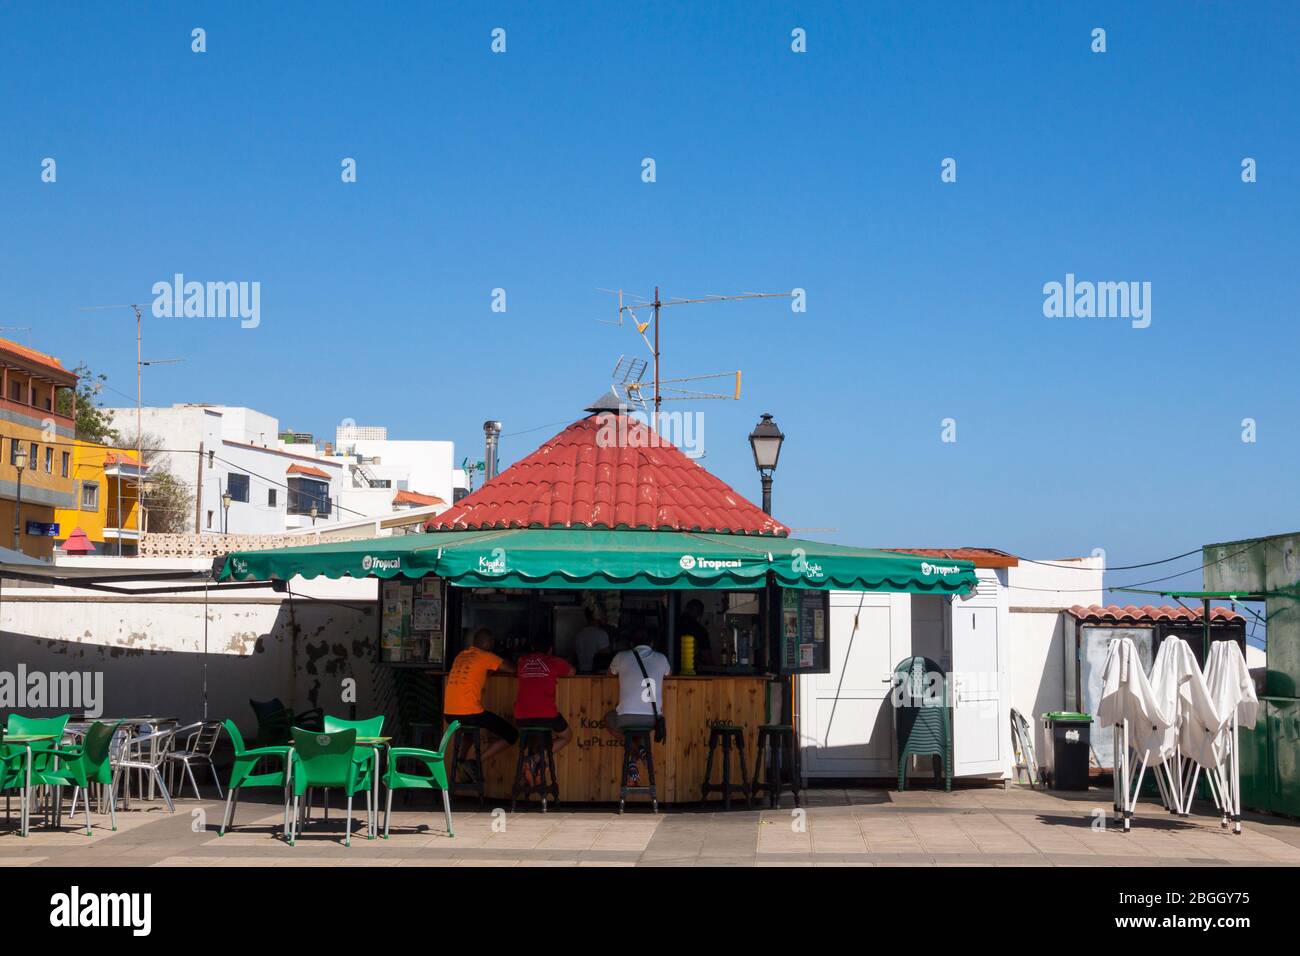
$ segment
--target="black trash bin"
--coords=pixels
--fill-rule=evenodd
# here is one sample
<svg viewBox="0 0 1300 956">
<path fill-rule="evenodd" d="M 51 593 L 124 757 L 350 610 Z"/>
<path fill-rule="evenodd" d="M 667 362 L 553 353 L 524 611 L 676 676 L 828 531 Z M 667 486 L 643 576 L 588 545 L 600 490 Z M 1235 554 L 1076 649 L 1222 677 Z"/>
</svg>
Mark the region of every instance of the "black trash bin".
<svg viewBox="0 0 1300 956">
<path fill-rule="evenodd" d="M 1091 715 L 1074 712 L 1053 712 L 1044 715 L 1046 750 L 1044 765 L 1049 789 L 1083 791 L 1088 789 Z"/>
</svg>

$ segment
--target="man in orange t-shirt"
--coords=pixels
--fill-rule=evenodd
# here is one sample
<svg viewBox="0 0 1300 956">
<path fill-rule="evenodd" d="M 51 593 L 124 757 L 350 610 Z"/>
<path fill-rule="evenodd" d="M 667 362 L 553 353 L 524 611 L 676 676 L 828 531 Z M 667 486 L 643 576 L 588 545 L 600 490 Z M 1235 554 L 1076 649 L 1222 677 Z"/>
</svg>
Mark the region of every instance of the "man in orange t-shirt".
<svg viewBox="0 0 1300 956">
<path fill-rule="evenodd" d="M 509 721 L 497 714 L 483 709 L 482 694 L 489 672 L 496 671 L 505 674 L 515 673 L 513 666 L 491 651 L 495 642 L 490 630 L 481 627 L 474 635 L 471 646 L 460 652 L 455 658 L 447 678 L 444 695 L 444 718 L 446 722 L 459 721 L 462 726 L 480 728 L 495 737 L 481 754 L 485 761 L 517 742 L 518 732 Z"/>
</svg>

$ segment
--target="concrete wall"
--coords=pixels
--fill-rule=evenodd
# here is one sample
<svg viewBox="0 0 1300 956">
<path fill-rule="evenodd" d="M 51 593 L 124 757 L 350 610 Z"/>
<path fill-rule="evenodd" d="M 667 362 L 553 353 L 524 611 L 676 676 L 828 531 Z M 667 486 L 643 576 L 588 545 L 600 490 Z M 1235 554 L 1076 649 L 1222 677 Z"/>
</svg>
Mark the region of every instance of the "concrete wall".
<svg viewBox="0 0 1300 956">
<path fill-rule="evenodd" d="M 1040 718 L 1043 713 L 1065 709 L 1065 663 L 1066 645 L 1063 609 L 1075 605 L 1100 604 L 1102 600 L 1103 559 L 1090 557 L 1038 563 L 1023 561 L 1016 567 L 1008 569 L 1010 640 L 1010 663 L 1008 674 L 1011 687 L 1010 705 L 1016 709 L 1036 728 L 1035 752 L 1041 753 L 1044 743 Z"/>
<path fill-rule="evenodd" d="M 6 580 L 0 593 L 0 671 L 15 673 L 20 663 L 29 672 L 86 672 L 102 675 L 104 716 L 163 715 L 187 721 L 202 717 L 204 668 L 207 664 L 208 714 L 215 718 L 231 717 L 250 734 L 255 728 L 248 700 L 278 697 L 299 711 L 321 706 L 330 713 L 347 715 L 351 703 L 343 698 L 344 678 L 355 679 L 358 714 L 383 712 L 387 672 L 372 665 L 377 630 L 375 581 L 291 581 L 294 600 L 265 588 L 211 594 L 207 606 L 206 653 L 204 629 L 205 607 L 203 593 L 150 596 L 115 595 L 68 588 L 26 587 Z M 207 567 L 206 561 L 149 561 L 152 569 Z M 82 559 L 111 566 L 114 561 L 142 559 Z"/>
</svg>

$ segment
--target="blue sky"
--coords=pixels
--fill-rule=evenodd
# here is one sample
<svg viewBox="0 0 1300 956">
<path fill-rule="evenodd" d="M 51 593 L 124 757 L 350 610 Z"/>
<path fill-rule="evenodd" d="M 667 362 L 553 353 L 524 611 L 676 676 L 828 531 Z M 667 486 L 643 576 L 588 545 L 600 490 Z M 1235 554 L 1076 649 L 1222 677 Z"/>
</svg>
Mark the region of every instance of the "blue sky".
<svg viewBox="0 0 1300 956">
<path fill-rule="evenodd" d="M 1297 191 L 1289 166 L 1300 145 L 1296 4 L 707 4 L 130 4 L 0 5 L 0 256 L 0 325 L 32 327 L 11 337 L 108 373 L 111 405 L 135 400 L 131 313 L 81 312 L 81 306 L 151 300 L 152 283 L 172 277 L 261 282 L 261 326 L 243 330 L 233 319 L 146 319 L 145 357 L 186 359 L 146 371 L 146 403 L 202 401 L 250 405 L 324 437 L 343 419 L 388 425 L 393 438 L 454 438 L 459 455 L 481 453 L 481 421 L 502 419 L 506 463 L 527 453 L 604 389 L 618 354 L 644 352 L 631 330 L 609 325 L 615 302 L 598 287 L 677 296 L 806 288 L 806 314 L 778 301 L 669 309 L 663 327 L 666 377 L 743 368 L 743 400 L 703 404 L 707 467 L 755 498 L 759 492 L 745 437 L 761 411 L 772 411 L 788 436 L 776 480 L 776 514 L 795 527 L 837 527 L 830 540 L 872 546 L 991 545 L 1038 558 L 1105 550 L 1112 565 L 1162 558 L 1207 542 L 1292 529 L 1299 442 L 1294 414 Z M 1042 285 L 1069 274 L 1098 281 L 1150 281 L 1153 321 L 1044 318 Z M 1147 572 L 1115 573 L 1111 585 L 1197 565 L 1195 558 Z M 1258 183 L 1241 182 L 1242 157 L 1258 160 Z M 342 158 L 357 159 L 358 182 L 340 182 Z M 492 28 L 506 28 L 507 53 L 489 51 Z M 1107 53 L 1090 52 L 1092 28 L 1107 29 Z M 57 183 L 40 182 L 42 158 L 57 159 Z M 944 157 L 957 159 L 957 183 L 939 182 Z M 1258 442 L 1240 441 L 1244 417 L 1258 420 Z M 790 51 L 792 28 L 807 30 L 807 53 Z M 191 52 L 192 28 L 207 30 L 207 53 Z M 494 287 L 507 290 L 507 313 L 489 310 Z M 656 159 L 657 182 L 641 182 L 642 158 Z M 956 419 L 957 442 L 941 442 L 942 419 Z"/>
</svg>

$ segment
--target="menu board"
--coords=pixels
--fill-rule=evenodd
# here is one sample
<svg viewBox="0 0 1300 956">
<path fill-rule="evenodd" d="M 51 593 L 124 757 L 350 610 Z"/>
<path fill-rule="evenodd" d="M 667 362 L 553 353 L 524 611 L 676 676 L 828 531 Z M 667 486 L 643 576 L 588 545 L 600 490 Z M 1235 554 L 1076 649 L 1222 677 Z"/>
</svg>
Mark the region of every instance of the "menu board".
<svg viewBox="0 0 1300 956">
<path fill-rule="evenodd" d="M 418 581 L 386 580 L 380 585 L 379 641 L 382 661 L 391 662 L 422 663 L 440 666 L 444 663 L 445 639 L 445 605 L 443 580 L 433 577 L 427 577 Z"/>
<path fill-rule="evenodd" d="M 828 633 L 830 615 L 828 591 L 808 589 L 783 589 L 779 624 L 780 672 L 784 674 L 809 673 L 829 673 Z"/>
</svg>

